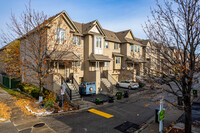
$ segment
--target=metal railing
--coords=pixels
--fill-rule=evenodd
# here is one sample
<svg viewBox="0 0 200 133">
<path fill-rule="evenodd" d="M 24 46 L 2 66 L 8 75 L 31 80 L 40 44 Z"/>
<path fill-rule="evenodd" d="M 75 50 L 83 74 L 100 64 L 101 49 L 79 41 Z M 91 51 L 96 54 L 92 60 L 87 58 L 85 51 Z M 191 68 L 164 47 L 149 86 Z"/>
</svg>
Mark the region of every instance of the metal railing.
<svg viewBox="0 0 200 133">
<path fill-rule="evenodd" d="M 72 91 L 66 82 L 63 76 L 61 74 L 61 79 L 64 83 L 65 81 L 66 87 L 66 93 L 71 101 L 72 99 Z"/>
<path fill-rule="evenodd" d="M 117 81 L 108 73 L 107 72 L 108 76 L 108 79 L 111 83 L 116 85 L 117 83 Z"/>
<path fill-rule="evenodd" d="M 65 82 L 67 87 L 66 88 L 66 92 L 69 97 L 70 100 L 72 100 L 72 91 L 69 87 L 67 83 Z"/>
<path fill-rule="evenodd" d="M 77 81 L 76 81 L 74 77 L 73 76 L 72 82 L 74 85 L 77 92 L 79 92 L 79 85 Z"/>
</svg>

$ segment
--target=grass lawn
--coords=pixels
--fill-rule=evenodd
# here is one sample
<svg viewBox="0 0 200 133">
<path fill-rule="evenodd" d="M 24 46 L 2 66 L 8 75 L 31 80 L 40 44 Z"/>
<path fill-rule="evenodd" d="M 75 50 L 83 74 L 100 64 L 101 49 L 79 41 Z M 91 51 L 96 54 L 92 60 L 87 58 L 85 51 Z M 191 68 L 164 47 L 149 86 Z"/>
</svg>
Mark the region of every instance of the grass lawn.
<svg viewBox="0 0 200 133">
<path fill-rule="evenodd" d="M 9 89 L 5 87 L 1 84 L 0 83 L 0 88 L 2 88 L 3 89 L 11 95 L 16 97 L 17 99 L 21 99 L 29 97 L 27 95 L 23 94 L 18 91 L 10 89 Z"/>
</svg>

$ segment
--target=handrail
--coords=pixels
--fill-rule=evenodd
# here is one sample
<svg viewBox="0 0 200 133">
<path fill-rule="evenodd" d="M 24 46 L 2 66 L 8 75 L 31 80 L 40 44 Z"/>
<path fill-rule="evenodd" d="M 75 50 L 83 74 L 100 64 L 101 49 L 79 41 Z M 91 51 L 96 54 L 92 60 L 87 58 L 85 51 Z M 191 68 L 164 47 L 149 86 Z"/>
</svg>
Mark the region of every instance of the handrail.
<svg viewBox="0 0 200 133">
<path fill-rule="evenodd" d="M 108 73 L 108 79 L 111 83 L 110 78 L 116 83 L 113 84 L 116 84 L 118 82 L 112 77 L 113 76 Z"/>
<path fill-rule="evenodd" d="M 66 86 L 66 91 L 71 101 L 72 99 L 72 92 L 70 88 L 64 79 L 64 78 L 61 74 L 61 81 L 62 79 L 65 83 L 67 87 Z"/>
<path fill-rule="evenodd" d="M 75 86 L 76 91 L 79 92 L 79 85 L 77 81 L 76 81 L 74 77 L 73 76 L 72 82 Z"/>
<path fill-rule="evenodd" d="M 67 88 L 66 86 L 66 91 L 68 95 L 70 98 L 71 101 L 72 99 L 72 92 L 67 83 L 65 81 Z"/>
</svg>

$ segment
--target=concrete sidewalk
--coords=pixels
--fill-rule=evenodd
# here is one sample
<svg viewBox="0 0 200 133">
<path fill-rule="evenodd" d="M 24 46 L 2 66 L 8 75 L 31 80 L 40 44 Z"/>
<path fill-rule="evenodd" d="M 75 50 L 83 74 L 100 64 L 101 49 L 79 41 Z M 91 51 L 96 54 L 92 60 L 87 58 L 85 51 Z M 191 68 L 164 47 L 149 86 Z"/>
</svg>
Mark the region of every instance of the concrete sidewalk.
<svg viewBox="0 0 200 133">
<path fill-rule="evenodd" d="M 32 127 L 35 125 L 43 122 L 39 120 L 36 116 L 29 115 L 23 114 L 25 113 L 21 111 L 20 108 L 15 106 L 15 104 L 16 100 L 9 94 L 1 88 L 0 89 L 0 99 L 3 103 L 7 104 L 7 106 L 11 107 L 11 116 L 10 121 L 4 122 L 0 122 L 0 132 L 3 133 L 16 133 L 21 132 L 30 133 L 55 133 L 55 131 L 50 128 L 49 128 L 47 124 L 45 124 L 42 126 L 38 125 L 40 126 Z"/>
<path fill-rule="evenodd" d="M 178 118 L 184 113 L 184 110 L 180 110 L 173 106 L 172 106 L 166 110 L 166 114 L 164 120 L 164 126 L 163 130 L 164 129 L 170 126 L 172 123 L 176 123 L 174 126 L 172 127 L 179 129 L 184 129 L 184 123 L 180 123 L 180 122 L 177 123 Z M 152 118 L 147 122 L 149 124 L 144 125 L 139 132 L 142 133 L 159 133 L 159 124 L 157 123 L 155 123 L 155 116 Z M 192 127 L 192 131 L 195 133 L 199 133 L 200 132 L 200 128 Z M 200 97 L 199 97 L 194 100 L 195 102 L 199 102 L 200 104 Z"/>
<path fill-rule="evenodd" d="M 166 114 L 164 120 L 164 128 L 168 127 L 168 125 L 169 127 L 171 123 L 176 122 L 178 118 L 182 115 L 184 111 L 183 110 L 179 110 L 176 108 L 172 106 L 166 110 Z M 159 133 L 159 124 L 157 123 L 155 123 L 155 117 L 154 117 L 149 120 L 149 124 L 144 126 L 145 127 L 141 127 L 144 128 L 139 132 L 142 133 Z"/>
</svg>

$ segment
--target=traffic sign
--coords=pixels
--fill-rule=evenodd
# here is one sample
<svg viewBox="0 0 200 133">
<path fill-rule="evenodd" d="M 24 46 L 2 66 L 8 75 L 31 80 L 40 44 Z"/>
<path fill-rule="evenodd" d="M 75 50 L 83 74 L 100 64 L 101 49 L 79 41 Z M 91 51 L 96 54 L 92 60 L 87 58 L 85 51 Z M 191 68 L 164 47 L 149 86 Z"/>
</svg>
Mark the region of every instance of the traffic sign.
<svg viewBox="0 0 200 133">
<path fill-rule="evenodd" d="M 161 110 L 160 112 L 159 110 L 159 121 L 163 120 L 165 116 L 165 110 Z"/>
<path fill-rule="evenodd" d="M 64 89 L 61 89 L 61 95 L 64 95 L 65 91 Z"/>
</svg>

